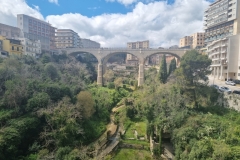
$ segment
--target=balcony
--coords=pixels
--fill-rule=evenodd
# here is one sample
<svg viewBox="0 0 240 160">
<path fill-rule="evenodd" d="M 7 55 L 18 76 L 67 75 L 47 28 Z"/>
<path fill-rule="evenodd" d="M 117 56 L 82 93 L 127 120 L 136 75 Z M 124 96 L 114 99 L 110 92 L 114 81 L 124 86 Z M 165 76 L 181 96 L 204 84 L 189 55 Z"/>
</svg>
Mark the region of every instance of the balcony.
<svg viewBox="0 0 240 160">
<path fill-rule="evenodd" d="M 221 53 L 227 53 L 227 50 L 222 50 Z"/>
<path fill-rule="evenodd" d="M 222 44 L 222 47 L 227 47 L 227 44 Z"/>
</svg>

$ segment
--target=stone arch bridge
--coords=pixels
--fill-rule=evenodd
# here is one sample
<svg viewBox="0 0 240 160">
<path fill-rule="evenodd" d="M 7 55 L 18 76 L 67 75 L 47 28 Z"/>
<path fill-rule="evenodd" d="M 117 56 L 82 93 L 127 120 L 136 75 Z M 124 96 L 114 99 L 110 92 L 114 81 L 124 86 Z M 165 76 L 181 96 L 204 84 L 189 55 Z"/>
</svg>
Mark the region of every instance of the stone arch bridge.
<svg viewBox="0 0 240 160">
<path fill-rule="evenodd" d="M 69 55 L 76 55 L 82 53 L 88 53 L 94 56 L 95 56 L 98 61 L 98 69 L 97 84 L 99 85 L 103 85 L 103 77 L 104 67 L 111 56 L 124 53 L 133 55 L 137 57 L 139 61 L 139 65 L 138 82 L 138 86 L 140 86 L 144 84 L 144 63 L 147 58 L 155 54 L 168 54 L 173 56 L 177 58 L 177 62 L 180 62 L 181 57 L 183 56 L 188 49 L 141 49 L 115 48 L 67 48 L 59 50 L 59 52 L 65 53 Z"/>
</svg>

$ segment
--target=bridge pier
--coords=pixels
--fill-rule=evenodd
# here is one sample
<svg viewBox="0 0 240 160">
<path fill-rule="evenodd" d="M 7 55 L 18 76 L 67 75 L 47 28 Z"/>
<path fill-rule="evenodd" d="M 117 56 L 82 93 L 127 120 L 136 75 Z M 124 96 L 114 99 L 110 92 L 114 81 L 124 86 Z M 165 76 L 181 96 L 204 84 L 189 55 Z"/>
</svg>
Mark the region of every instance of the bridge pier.
<svg viewBox="0 0 240 160">
<path fill-rule="evenodd" d="M 97 85 L 102 86 L 103 86 L 103 66 L 101 62 L 98 64 L 98 68 L 97 81 Z"/>
<path fill-rule="evenodd" d="M 140 86 L 144 84 L 144 61 L 142 62 L 139 61 L 139 68 L 138 81 L 138 86 Z"/>
</svg>

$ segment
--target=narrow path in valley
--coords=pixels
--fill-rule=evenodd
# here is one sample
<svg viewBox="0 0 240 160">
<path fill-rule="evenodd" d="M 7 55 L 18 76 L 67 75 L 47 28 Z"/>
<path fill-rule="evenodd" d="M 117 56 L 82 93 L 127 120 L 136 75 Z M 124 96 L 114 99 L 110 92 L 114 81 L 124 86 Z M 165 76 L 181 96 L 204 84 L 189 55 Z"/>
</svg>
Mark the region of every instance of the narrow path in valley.
<svg viewBox="0 0 240 160">
<path fill-rule="evenodd" d="M 119 132 L 121 130 L 119 125 L 116 125 L 114 122 L 114 112 L 115 112 L 124 107 L 124 105 L 123 105 L 119 107 L 114 107 L 112 110 L 110 117 L 110 122 L 107 126 L 107 128 L 105 132 L 95 143 L 97 143 L 103 139 L 105 138 L 107 143 L 102 146 L 100 146 L 100 150 L 99 150 L 96 158 L 98 159 L 102 159 L 108 154 L 118 145 L 120 137 Z M 107 140 L 106 138 L 109 133 L 111 138 Z M 109 142 L 111 143 L 108 143 Z"/>
</svg>

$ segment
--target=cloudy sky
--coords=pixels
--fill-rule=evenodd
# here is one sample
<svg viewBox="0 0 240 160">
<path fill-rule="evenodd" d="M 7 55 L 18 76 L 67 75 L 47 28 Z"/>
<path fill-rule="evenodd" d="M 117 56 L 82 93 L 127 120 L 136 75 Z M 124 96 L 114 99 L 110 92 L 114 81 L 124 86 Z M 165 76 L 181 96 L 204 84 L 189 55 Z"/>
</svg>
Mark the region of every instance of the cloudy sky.
<svg viewBox="0 0 240 160">
<path fill-rule="evenodd" d="M 26 14 L 46 21 L 50 23 L 55 27 L 62 29 L 71 29 L 78 33 L 81 38 L 87 38 L 100 42 L 102 47 L 126 47 L 126 42 L 149 40 L 151 48 L 163 47 L 167 47 L 178 44 L 180 38 L 186 35 L 189 35 L 195 32 L 199 32 L 203 31 L 203 12 L 213 0 L 0 0 L 0 23 L 16 26 L 16 18 L 17 14 Z"/>
</svg>

